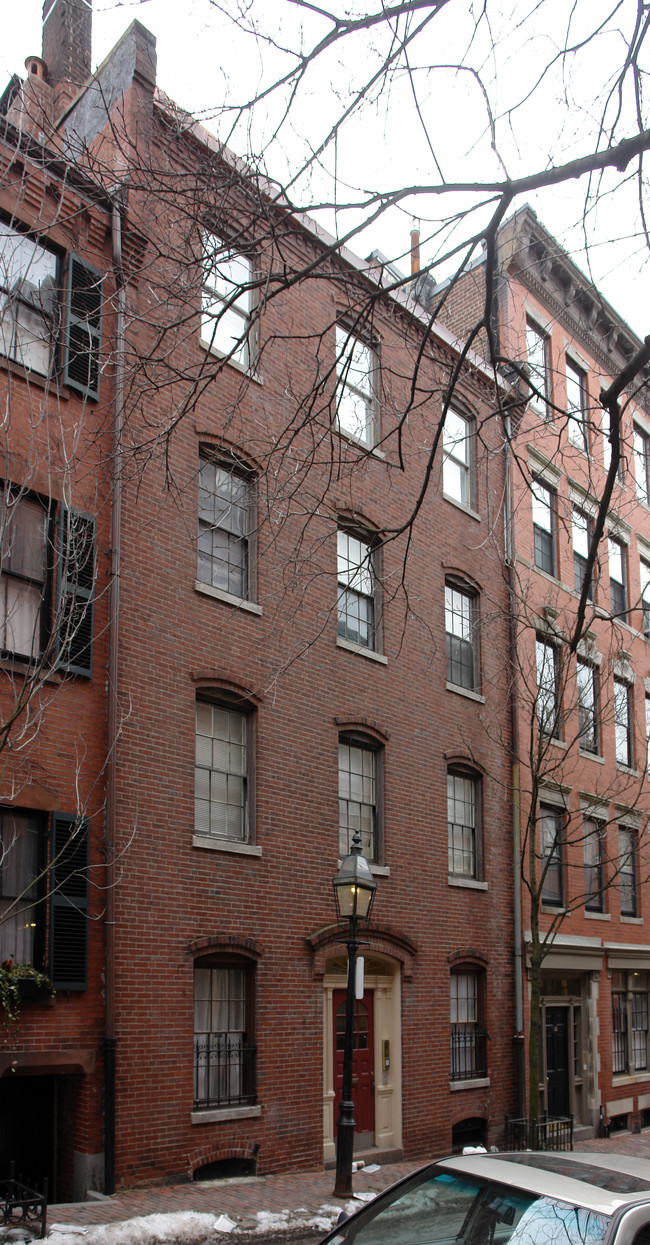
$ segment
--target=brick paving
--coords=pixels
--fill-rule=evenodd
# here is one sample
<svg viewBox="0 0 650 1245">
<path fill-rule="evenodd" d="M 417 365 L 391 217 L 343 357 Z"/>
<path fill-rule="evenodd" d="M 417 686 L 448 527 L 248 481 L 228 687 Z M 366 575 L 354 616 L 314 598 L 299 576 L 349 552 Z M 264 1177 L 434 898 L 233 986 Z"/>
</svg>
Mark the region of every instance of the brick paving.
<svg viewBox="0 0 650 1245">
<path fill-rule="evenodd" d="M 253 1231 L 258 1225 L 255 1216 L 260 1211 L 279 1214 L 288 1210 L 300 1220 L 317 1215 L 321 1207 L 346 1204 L 333 1195 L 334 1171 L 312 1171 L 131 1189 L 97 1201 L 51 1205 L 48 1209 L 48 1225 L 65 1224 L 88 1228 L 95 1225 L 114 1224 L 140 1216 L 188 1211 L 218 1215 L 225 1214 L 243 1231 Z M 422 1165 L 419 1161 L 388 1163 L 372 1173 L 363 1169 L 353 1175 L 354 1192 L 376 1194 Z M 576 1143 L 575 1149 L 626 1154 L 650 1160 L 650 1132 L 637 1135 L 626 1133 L 608 1139 L 594 1139 Z M 281 1231 L 282 1235 L 288 1235 L 285 1224 Z M 303 1230 L 300 1234 L 305 1238 L 310 1232 Z"/>
</svg>

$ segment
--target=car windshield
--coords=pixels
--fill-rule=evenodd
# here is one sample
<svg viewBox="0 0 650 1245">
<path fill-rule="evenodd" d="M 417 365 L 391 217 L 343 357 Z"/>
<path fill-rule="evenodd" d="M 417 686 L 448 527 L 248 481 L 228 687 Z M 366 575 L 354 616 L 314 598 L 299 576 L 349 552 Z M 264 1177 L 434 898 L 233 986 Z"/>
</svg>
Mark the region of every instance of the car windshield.
<svg viewBox="0 0 650 1245">
<path fill-rule="evenodd" d="M 605 1239 L 610 1219 L 586 1208 L 518 1190 L 493 1182 L 441 1172 L 401 1191 L 380 1209 L 370 1207 L 356 1219 L 340 1227 L 329 1245 L 405 1245 L 555 1245 L 600 1245 Z"/>
</svg>

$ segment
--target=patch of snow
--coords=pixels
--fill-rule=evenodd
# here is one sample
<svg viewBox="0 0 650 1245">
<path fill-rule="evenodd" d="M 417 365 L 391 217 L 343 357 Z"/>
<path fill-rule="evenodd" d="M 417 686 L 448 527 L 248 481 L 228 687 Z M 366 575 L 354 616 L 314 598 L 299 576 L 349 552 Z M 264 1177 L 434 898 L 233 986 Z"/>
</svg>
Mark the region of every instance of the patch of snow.
<svg viewBox="0 0 650 1245">
<path fill-rule="evenodd" d="M 82 1227 L 61 1224 L 51 1225 L 47 1239 L 53 1245 L 79 1245 L 79 1233 L 86 1235 L 84 1245 L 197 1245 L 201 1242 L 212 1239 L 215 1231 L 216 1218 L 214 1214 L 187 1211 L 141 1216 L 111 1224 Z"/>
<path fill-rule="evenodd" d="M 214 1229 L 219 1232 L 229 1233 L 236 1228 L 236 1222 L 227 1215 L 222 1213 L 214 1222 Z"/>
</svg>

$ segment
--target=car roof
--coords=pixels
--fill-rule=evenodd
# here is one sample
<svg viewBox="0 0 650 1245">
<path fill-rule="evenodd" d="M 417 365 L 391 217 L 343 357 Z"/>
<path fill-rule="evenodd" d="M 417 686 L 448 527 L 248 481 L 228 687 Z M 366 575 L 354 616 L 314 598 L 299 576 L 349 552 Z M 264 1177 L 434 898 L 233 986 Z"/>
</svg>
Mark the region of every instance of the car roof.
<svg viewBox="0 0 650 1245">
<path fill-rule="evenodd" d="M 650 1161 L 617 1154 L 590 1152 L 524 1152 L 461 1155 L 442 1160 L 440 1165 L 459 1174 L 472 1175 L 531 1191 L 540 1195 L 580 1204 L 601 1214 L 612 1215 L 618 1208 L 650 1201 Z M 433 1164 L 431 1174 L 436 1172 Z"/>
</svg>

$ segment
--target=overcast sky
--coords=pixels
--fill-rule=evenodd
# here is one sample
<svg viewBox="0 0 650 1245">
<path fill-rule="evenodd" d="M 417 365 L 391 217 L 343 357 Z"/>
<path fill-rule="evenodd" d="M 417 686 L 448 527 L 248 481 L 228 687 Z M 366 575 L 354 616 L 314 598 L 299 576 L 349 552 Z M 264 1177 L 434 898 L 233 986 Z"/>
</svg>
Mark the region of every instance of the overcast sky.
<svg viewBox="0 0 650 1245">
<path fill-rule="evenodd" d="M 621 63 L 620 14 L 637 9 L 634 0 L 623 0 L 615 26 L 559 70 L 537 85 L 538 69 L 552 60 L 565 30 L 566 14 L 572 13 L 571 40 L 580 43 L 580 20 L 594 24 L 600 10 L 606 16 L 611 6 L 603 0 L 543 0 L 491 0 L 490 14 L 497 45 L 495 54 L 485 26 L 475 35 L 471 1 L 453 0 L 412 48 L 412 78 L 397 74 L 357 121 L 353 121 L 293 190 L 299 203 L 356 201 L 363 192 L 435 181 L 437 163 L 447 181 L 500 177 L 503 171 L 492 148 L 481 89 L 472 74 L 452 68 L 456 63 L 479 68 L 500 118 L 496 136 L 498 152 L 512 177 L 589 151 L 588 134 L 598 119 L 593 93 L 607 91 L 611 68 Z M 247 154 L 245 129 L 229 134 L 231 114 L 220 111 L 224 103 L 240 103 L 269 82 L 291 62 L 271 45 L 234 30 L 230 21 L 208 0 L 94 0 L 93 63 L 99 64 L 135 16 L 157 37 L 158 84 L 178 103 L 197 115 L 241 154 Z M 634 185 L 612 197 L 613 177 L 606 178 L 599 206 L 588 214 L 589 260 L 583 248 L 584 181 L 527 196 L 543 223 L 592 275 L 606 298 L 641 337 L 649 332 L 646 248 L 640 244 Z M 251 135 L 256 151 L 264 150 L 267 172 L 284 180 L 326 130 L 381 54 L 381 38 L 364 36 L 334 52 L 308 77 L 278 140 L 268 145 L 283 107 L 280 95 L 259 111 Z M 393 258 L 407 250 L 412 214 L 422 218 L 424 263 L 449 245 L 450 230 L 444 231 L 445 244 L 433 240 L 450 208 L 437 197 L 418 198 L 381 217 L 352 242 L 352 249 L 363 255 L 376 248 Z M 42 0 L 22 0 L 14 6 L 5 1 L 0 66 L 1 86 L 13 72 L 23 74 L 25 57 L 40 51 Z M 328 28 L 282 0 L 254 0 L 246 7 L 263 32 L 285 45 L 312 40 Z M 324 224 L 342 234 L 365 219 L 362 211 L 323 212 Z M 413 105 L 413 83 L 417 92 L 423 126 Z M 332 176 L 335 164 L 338 180 L 334 197 Z"/>
</svg>

